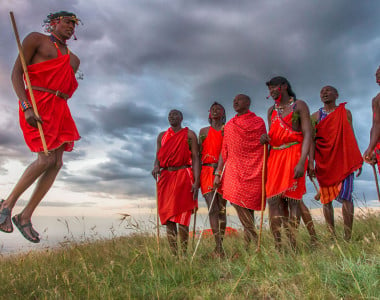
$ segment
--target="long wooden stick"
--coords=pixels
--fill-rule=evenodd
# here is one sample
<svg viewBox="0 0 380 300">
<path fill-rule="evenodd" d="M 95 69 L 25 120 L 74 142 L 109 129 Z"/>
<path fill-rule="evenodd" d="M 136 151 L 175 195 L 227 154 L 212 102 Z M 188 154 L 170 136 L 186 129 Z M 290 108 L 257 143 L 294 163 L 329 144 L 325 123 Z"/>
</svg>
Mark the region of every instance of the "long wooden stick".
<svg viewBox="0 0 380 300">
<path fill-rule="evenodd" d="M 39 119 L 40 117 L 37 108 L 31 84 L 23 51 L 20 41 L 16 23 L 13 12 L 12 11 L 8 14 L 10 14 L 11 21 L 13 28 L 17 44 L 18 45 L 19 55 L 22 65 L 27 85 L 30 96 L 32 103 L 34 113 Z M 37 121 L 37 124 L 41 139 L 45 155 L 48 155 L 48 151 L 41 123 Z"/>
<path fill-rule="evenodd" d="M 159 215 L 158 201 L 157 188 L 157 177 L 156 180 L 156 208 L 157 206 L 156 211 L 157 209 L 156 214 L 156 219 L 157 235 L 157 243 L 158 251 L 159 253 L 160 247 L 160 232 Z"/>
<path fill-rule="evenodd" d="M 379 202 L 380 200 L 380 194 L 378 180 L 376 169 L 374 164 L 372 164 L 373 171 L 375 179 L 376 186 L 378 197 Z"/>
<path fill-rule="evenodd" d="M 192 247 L 194 247 L 195 236 L 196 230 L 196 222 L 197 212 L 197 208 L 194 208 L 194 217 L 193 232 L 192 243 Z"/>
<path fill-rule="evenodd" d="M 256 252 L 260 252 L 261 241 L 262 231 L 263 219 L 264 211 L 264 207 L 266 195 L 265 185 L 266 171 L 267 153 L 268 151 L 267 146 L 268 145 L 264 144 L 264 155 L 263 159 L 262 176 L 262 192 L 261 211 L 261 216 L 259 232 L 258 243 L 257 247 Z"/>
<path fill-rule="evenodd" d="M 216 194 L 218 189 L 215 189 L 210 206 L 208 212 L 208 213 L 205 219 L 203 224 L 202 229 L 200 232 L 199 238 L 197 243 L 193 254 L 191 259 L 191 263 L 192 263 L 195 256 L 201 240 L 204 230 L 204 228 L 209 216 L 209 214 L 211 210 L 212 209 Z M 226 165 L 224 163 L 223 169 L 220 176 L 220 180 L 222 179 L 225 168 Z"/>
</svg>

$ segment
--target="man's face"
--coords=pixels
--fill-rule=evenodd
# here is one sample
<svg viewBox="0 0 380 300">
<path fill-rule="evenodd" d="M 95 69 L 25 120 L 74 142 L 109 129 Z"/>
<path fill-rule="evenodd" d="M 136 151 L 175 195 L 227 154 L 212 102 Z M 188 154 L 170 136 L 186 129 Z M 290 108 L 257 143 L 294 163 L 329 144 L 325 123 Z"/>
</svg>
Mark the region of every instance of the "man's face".
<svg viewBox="0 0 380 300">
<path fill-rule="evenodd" d="M 70 39 L 73 34 L 74 34 L 75 30 L 75 26 L 76 24 L 74 20 L 70 17 L 63 17 L 55 26 L 55 27 L 54 31 L 62 37 L 66 39 Z"/>
<path fill-rule="evenodd" d="M 324 103 L 330 103 L 335 101 L 338 97 L 338 95 L 336 91 L 333 87 L 329 86 L 326 86 L 321 89 L 320 94 L 321 101 Z"/>
<path fill-rule="evenodd" d="M 282 88 L 283 85 L 269 85 L 268 88 L 270 95 L 274 101 L 280 97 Z"/>
<path fill-rule="evenodd" d="M 217 105 L 213 105 L 210 110 L 211 118 L 212 119 L 216 119 L 218 120 L 222 118 L 223 116 L 224 110 L 221 106 L 216 104 Z"/>
<path fill-rule="evenodd" d="M 376 81 L 378 84 L 379 86 L 380 84 L 380 67 L 379 67 L 376 72 L 375 77 L 376 75 Z"/>
<path fill-rule="evenodd" d="M 233 101 L 233 106 L 234 110 L 238 113 L 246 111 L 248 108 L 249 110 L 249 101 L 245 98 L 239 95 L 235 97 Z"/>
<path fill-rule="evenodd" d="M 176 110 L 173 110 L 169 112 L 168 119 L 170 126 L 171 126 L 175 127 L 180 125 L 182 121 L 182 117 L 180 112 Z"/>
</svg>

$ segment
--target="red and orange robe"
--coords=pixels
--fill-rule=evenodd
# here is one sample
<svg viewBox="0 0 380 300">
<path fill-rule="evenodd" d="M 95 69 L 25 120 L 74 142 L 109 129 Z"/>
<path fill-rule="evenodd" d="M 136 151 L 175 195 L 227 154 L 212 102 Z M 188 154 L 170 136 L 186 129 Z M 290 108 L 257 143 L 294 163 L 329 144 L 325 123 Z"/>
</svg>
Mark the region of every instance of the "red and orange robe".
<svg viewBox="0 0 380 300">
<path fill-rule="evenodd" d="M 274 108 L 271 118 L 271 124 L 269 132 L 271 150 L 268 158 L 267 167 L 267 176 L 266 191 L 267 201 L 276 197 L 282 197 L 294 200 L 301 200 L 303 195 L 306 193 L 305 180 L 305 176 L 300 178 L 294 179 L 294 168 L 298 163 L 301 156 L 303 137 L 302 132 L 299 132 L 292 129 L 292 117 L 294 112 L 292 112 L 283 118 Z"/>
<path fill-rule="evenodd" d="M 214 166 L 217 166 L 222 147 L 223 135 L 222 130 L 216 131 L 211 125 L 210 127 L 207 136 L 202 143 L 201 160 L 202 167 L 200 177 L 200 183 L 202 195 L 212 192 L 213 185 L 214 179 Z M 217 193 L 222 194 L 221 188 L 219 188 Z"/>
<path fill-rule="evenodd" d="M 237 115 L 226 124 L 224 130 L 224 137 L 222 147 L 222 156 L 225 164 L 225 168 L 222 180 L 223 198 L 237 205 L 253 210 L 261 210 L 262 184 L 263 157 L 264 149 L 260 142 L 260 136 L 266 132 L 265 124 L 262 118 L 256 116 L 253 112 L 249 112 L 240 116 Z"/>
<path fill-rule="evenodd" d="M 36 102 L 37 108 L 43 122 L 42 126 L 48 150 L 54 150 L 65 144 L 65 151 L 72 151 L 74 145 L 74 141 L 80 139 L 75 123 L 72 117 L 66 100 L 51 93 L 34 90 L 33 92 Z M 58 57 L 47 61 L 30 65 L 27 67 L 32 86 L 47 88 L 55 91 L 59 91 L 71 97 L 78 86 L 74 71 L 70 64 L 70 54 L 62 55 L 57 46 L 57 53 Z M 43 148 L 41 138 L 38 129 L 30 126 L 26 121 L 20 104 L 19 112 L 20 128 L 21 126 L 26 143 L 32 152 L 42 152 Z M 31 102 L 28 90 L 26 91 L 29 101 Z"/>
<path fill-rule="evenodd" d="M 320 185 L 321 195 L 321 203 L 326 204 L 337 198 L 342 189 L 342 182 L 351 174 L 362 166 L 363 161 L 352 127 L 347 118 L 347 112 L 345 108 L 345 103 L 341 103 L 335 110 L 326 116 L 316 125 L 315 148 L 316 176 Z M 347 200 L 351 200 L 352 184 L 352 177 L 349 184 L 347 180 L 347 192 L 343 199 Z"/>
<path fill-rule="evenodd" d="M 157 154 L 157 158 L 160 164 L 161 172 L 157 182 L 158 209 L 161 222 L 164 226 L 169 220 L 189 227 L 192 211 L 197 205 L 197 201 L 193 201 L 193 194 L 191 190 L 194 181 L 193 178 L 191 154 L 188 142 L 188 128 L 186 127 L 175 133 L 170 127 L 164 134 L 161 141 L 161 147 Z"/>
</svg>

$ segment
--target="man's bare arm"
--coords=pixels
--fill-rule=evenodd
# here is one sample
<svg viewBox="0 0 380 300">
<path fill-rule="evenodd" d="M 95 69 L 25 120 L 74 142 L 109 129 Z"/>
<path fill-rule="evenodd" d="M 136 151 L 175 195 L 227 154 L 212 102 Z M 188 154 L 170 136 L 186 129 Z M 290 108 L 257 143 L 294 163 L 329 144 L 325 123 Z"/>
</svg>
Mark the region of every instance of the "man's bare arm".
<svg viewBox="0 0 380 300">
<path fill-rule="evenodd" d="M 155 160 L 154 165 L 154 167 L 152 171 L 152 175 L 157 181 L 157 177 L 160 173 L 160 162 L 158 161 L 157 154 L 159 151 L 161 147 L 161 143 L 162 137 L 164 133 L 165 132 L 162 132 L 158 135 L 157 140 L 157 148 Z"/>
<path fill-rule="evenodd" d="M 363 156 L 364 160 L 368 163 L 373 163 L 374 161 L 374 150 L 380 138 L 380 92 L 372 101 L 373 118 L 372 127 L 370 133 L 370 140 L 369 145 Z"/>
<path fill-rule="evenodd" d="M 308 155 L 310 150 L 311 138 L 311 125 L 310 114 L 309 109 L 305 102 L 301 100 L 297 100 L 297 112 L 299 113 L 300 117 L 301 126 L 301 130 L 303 134 L 303 140 L 302 145 L 301 156 L 299 161 L 295 168 L 294 173 L 294 179 L 299 178 L 303 176 L 306 159 Z"/>
<path fill-rule="evenodd" d="M 194 179 L 194 183 L 192 187 L 192 191 L 194 195 L 193 198 L 195 201 L 198 197 L 198 191 L 200 184 L 200 170 L 199 151 L 198 144 L 196 135 L 193 131 L 189 130 L 188 133 L 188 138 L 190 139 L 191 145 L 191 146 L 192 167 Z"/>
</svg>

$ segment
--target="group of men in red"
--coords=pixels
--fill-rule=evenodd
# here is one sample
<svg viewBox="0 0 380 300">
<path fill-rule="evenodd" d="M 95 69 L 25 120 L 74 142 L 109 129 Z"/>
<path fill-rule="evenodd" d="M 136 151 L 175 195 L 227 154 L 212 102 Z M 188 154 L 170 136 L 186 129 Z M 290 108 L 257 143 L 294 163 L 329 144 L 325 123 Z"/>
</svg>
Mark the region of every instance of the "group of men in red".
<svg viewBox="0 0 380 300">
<path fill-rule="evenodd" d="M 197 210 L 198 187 L 200 187 L 209 209 L 209 218 L 216 245 L 213 255 L 220 257 L 224 256 L 223 239 L 226 226 L 226 202 L 229 201 L 235 209 L 244 229 L 244 236 L 247 247 L 257 239 L 254 221 L 254 212 L 262 209 L 262 191 L 264 186 L 266 202 L 269 208 L 269 221 L 276 248 L 281 250 L 281 226 L 285 229 L 292 249 L 296 249 L 296 230 L 302 218 L 310 234 L 312 244 L 317 243 L 317 238 L 310 212 L 301 199 L 306 192 L 305 174 L 317 178 L 319 184 L 320 200 L 323 206 L 323 213 L 330 232 L 335 238 L 333 199 L 342 203 L 345 241 L 351 240 L 354 215 L 354 208 L 352 195 L 354 174 L 360 175 L 364 158 L 366 162 L 372 164 L 376 163 L 376 155 L 380 156 L 380 149 L 377 145 L 380 137 L 380 94 L 375 97 L 372 104 L 374 115 L 369 146 L 362 158 L 353 130 L 351 112 L 345 108 L 345 103 L 337 104 L 338 90 L 331 86 L 326 86 L 321 89 L 320 96 L 323 106 L 310 116 L 309 108 L 305 102 L 297 98 L 290 84 L 286 78 L 277 75 L 266 83 L 274 103 L 269 107 L 267 116 L 269 131 L 267 132 L 263 119 L 250 110 L 251 98 L 241 93 L 234 98 L 233 105 L 236 115 L 225 124 L 226 118 L 224 107 L 215 101 L 211 106 L 209 112 L 209 126 L 200 130 L 198 144 L 194 132 L 181 126 L 183 118 L 182 113 L 176 109 L 169 112 L 170 128 L 165 132 L 160 133 L 157 140 L 157 155 L 152 173 L 157 183 L 158 210 L 161 223 L 167 226 L 169 244 L 174 254 L 178 254 L 177 237 L 177 222 L 183 252 L 186 252 L 191 214 Z M 376 73 L 376 79 L 380 86 L 380 66 Z M 264 159 L 265 147 L 269 148 L 268 161 Z"/>
</svg>

